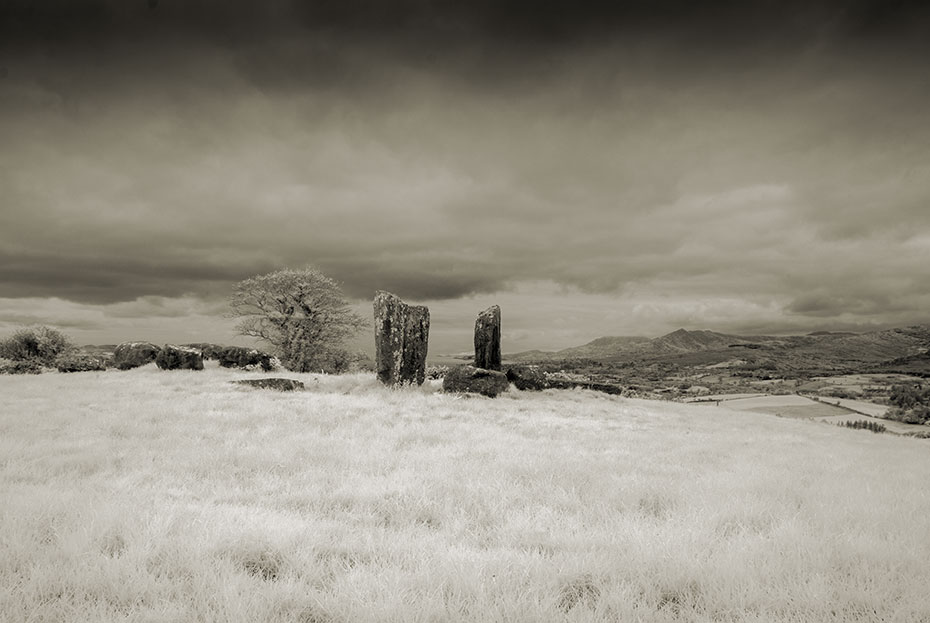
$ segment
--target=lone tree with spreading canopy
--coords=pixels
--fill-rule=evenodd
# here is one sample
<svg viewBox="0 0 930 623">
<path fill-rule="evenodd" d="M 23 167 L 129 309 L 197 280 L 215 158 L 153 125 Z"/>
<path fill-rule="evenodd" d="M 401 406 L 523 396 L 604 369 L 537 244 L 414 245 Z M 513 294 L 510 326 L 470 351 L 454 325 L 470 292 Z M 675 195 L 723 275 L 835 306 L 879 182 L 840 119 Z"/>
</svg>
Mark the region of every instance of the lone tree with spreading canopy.
<svg viewBox="0 0 930 623">
<path fill-rule="evenodd" d="M 320 371 L 337 372 L 343 371 L 349 363 L 349 357 L 343 345 L 347 339 L 369 324 L 352 310 L 338 283 L 313 267 L 298 270 L 285 269 L 247 279 L 236 284 L 230 299 L 232 316 L 242 318 L 236 327 L 240 334 L 261 339 L 269 343 L 285 367 L 296 372 Z"/>
</svg>

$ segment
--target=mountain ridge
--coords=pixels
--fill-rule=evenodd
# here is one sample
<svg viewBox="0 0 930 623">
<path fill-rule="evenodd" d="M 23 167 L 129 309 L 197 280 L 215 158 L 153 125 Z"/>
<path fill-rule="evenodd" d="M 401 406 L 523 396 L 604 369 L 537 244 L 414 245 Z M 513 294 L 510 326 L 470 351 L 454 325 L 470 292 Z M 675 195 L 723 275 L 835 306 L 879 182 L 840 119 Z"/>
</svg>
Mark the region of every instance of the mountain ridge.
<svg viewBox="0 0 930 623">
<path fill-rule="evenodd" d="M 574 359 L 613 360 L 649 359 L 709 351 L 723 351 L 730 349 L 735 352 L 747 349 L 769 352 L 773 357 L 795 355 L 803 358 L 860 361 L 874 363 L 917 356 L 930 350 L 930 328 L 926 325 L 914 325 L 907 327 L 861 333 L 819 331 L 802 335 L 777 336 L 763 335 L 735 335 L 700 329 L 692 330 L 681 328 L 656 338 L 637 336 L 604 336 L 579 346 L 553 351 L 526 351 L 504 355 L 508 361 L 548 361 Z"/>
</svg>

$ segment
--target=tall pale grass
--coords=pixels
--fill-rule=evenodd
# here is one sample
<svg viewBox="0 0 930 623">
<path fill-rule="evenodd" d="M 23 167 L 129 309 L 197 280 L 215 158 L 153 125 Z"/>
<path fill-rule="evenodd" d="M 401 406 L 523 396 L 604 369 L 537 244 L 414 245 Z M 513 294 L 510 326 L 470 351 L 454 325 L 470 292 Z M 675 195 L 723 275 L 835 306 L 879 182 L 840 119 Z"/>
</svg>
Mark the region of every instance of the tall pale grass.
<svg viewBox="0 0 930 623">
<path fill-rule="evenodd" d="M 299 621 L 304 623 L 473 621 L 930 622 L 930 442 L 715 408 L 630 400 L 579 391 L 505 394 L 494 400 L 441 394 L 435 385 L 389 391 L 367 375 L 338 377 L 286 374 L 307 384 L 305 393 L 276 393 L 231 385 L 229 380 L 262 375 L 211 368 L 201 372 L 162 372 L 151 366 L 135 370 L 0 378 L 0 621 Z"/>
</svg>

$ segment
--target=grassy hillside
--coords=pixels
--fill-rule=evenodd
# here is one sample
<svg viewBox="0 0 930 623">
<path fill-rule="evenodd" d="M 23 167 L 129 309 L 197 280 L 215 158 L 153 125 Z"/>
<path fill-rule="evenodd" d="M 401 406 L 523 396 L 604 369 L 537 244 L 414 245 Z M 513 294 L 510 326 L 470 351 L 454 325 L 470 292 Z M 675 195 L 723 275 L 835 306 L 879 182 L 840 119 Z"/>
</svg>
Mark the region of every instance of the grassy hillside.
<svg viewBox="0 0 930 623">
<path fill-rule="evenodd" d="M 587 392 L 509 393 L 495 400 L 440 394 L 431 387 L 390 391 L 367 375 L 334 378 L 287 374 L 308 384 L 306 393 L 268 393 L 228 384 L 230 379 L 262 375 L 210 368 L 202 372 L 163 372 L 150 367 L 129 371 L 0 378 L 0 621 L 299 621 L 305 623 L 376 621 L 717 621 L 736 622 L 841 621 L 930 622 L 930 442 L 705 406 L 638 401 Z"/>
</svg>

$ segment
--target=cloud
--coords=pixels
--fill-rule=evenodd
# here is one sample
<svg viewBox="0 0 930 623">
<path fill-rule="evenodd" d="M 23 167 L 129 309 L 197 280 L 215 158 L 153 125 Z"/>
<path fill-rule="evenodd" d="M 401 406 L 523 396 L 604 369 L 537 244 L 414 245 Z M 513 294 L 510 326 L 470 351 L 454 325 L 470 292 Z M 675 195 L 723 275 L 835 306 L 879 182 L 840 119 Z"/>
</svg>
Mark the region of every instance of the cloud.
<svg viewBox="0 0 930 623">
<path fill-rule="evenodd" d="M 163 320 L 202 313 L 171 306 L 160 311 L 156 300 L 218 299 L 238 280 L 285 266 L 317 265 L 361 300 L 380 288 L 445 307 L 510 296 L 539 315 L 529 326 L 552 332 L 570 296 L 598 311 L 579 315 L 579 323 L 607 333 L 714 321 L 727 326 L 794 327 L 803 322 L 884 323 L 918 316 L 928 284 L 927 248 L 919 235 L 929 230 L 930 130 L 923 120 L 930 91 L 917 35 L 928 14 L 919 2 L 743 3 L 628 2 L 608 3 L 515 2 L 181 3 L 162 0 L 151 10 L 148 3 L 23 2 L 8 4 L 1 24 L 0 145 L 0 298 L 38 300 L 54 296 L 60 309 L 97 310 Z M 553 343 L 582 336 L 576 326 Z"/>
</svg>

